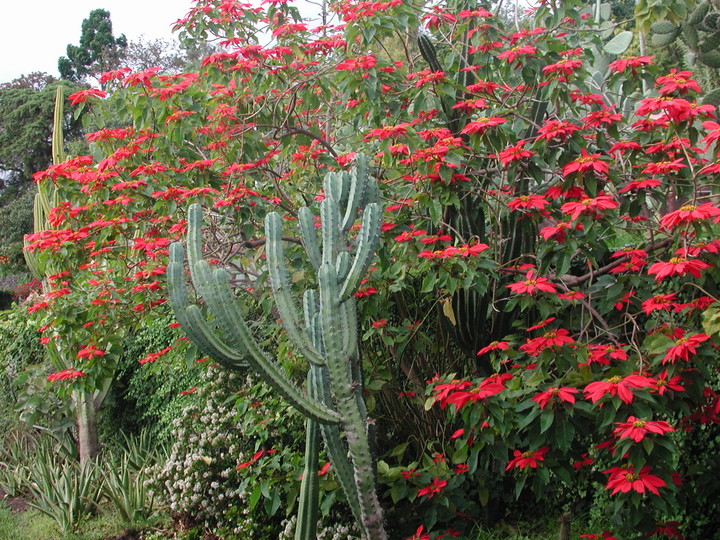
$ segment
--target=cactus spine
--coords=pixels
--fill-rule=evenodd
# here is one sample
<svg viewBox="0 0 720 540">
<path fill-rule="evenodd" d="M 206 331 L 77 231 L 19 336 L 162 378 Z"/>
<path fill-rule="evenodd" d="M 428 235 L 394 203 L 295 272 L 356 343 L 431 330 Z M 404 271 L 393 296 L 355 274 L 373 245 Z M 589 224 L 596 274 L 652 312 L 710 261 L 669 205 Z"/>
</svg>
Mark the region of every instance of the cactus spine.
<svg viewBox="0 0 720 540">
<path fill-rule="evenodd" d="M 228 369 L 243 369 L 248 365 L 307 418 L 305 469 L 301 489 L 295 540 L 311 540 L 316 536 L 318 494 L 317 471 L 320 434 L 336 475 L 365 539 L 380 540 L 387 538 L 375 486 L 375 462 L 371 450 L 370 421 L 363 401 L 358 342 L 355 294 L 372 260 L 380 234 L 381 216 L 376 182 L 368 175 L 368 159 L 359 155 L 352 172 L 329 173 L 324 180 L 325 198 L 321 205 L 321 235 L 318 239 L 311 210 L 303 206 L 298 214 L 303 243 L 309 261 L 317 275 L 317 289 L 306 290 L 300 307 L 293 296 L 282 240 L 282 219 L 277 213 L 269 213 L 265 219 L 266 253 L 274 300 L 288 336 L 309 364 L 306 393 L 293 384 L 284 372 L 256 343 L 230 287 L 228 273 L 223 269 L 211 269 L 201 254 L 201 208 L 194 204 L 189 209 L 187 247 L 191 278 L 195 288 L 204 299 L 214 322 L 208 323 L 199 307 L 188 302 L 183 272 L 184 249 L 179 243 L 171 245 L 168 278 L 171 304 L 178 320 L 192 340 L 208 354 Z M 360 230 L 355 241 L 348 240 L 348 232 L 362 210 Z"/>
</svg>

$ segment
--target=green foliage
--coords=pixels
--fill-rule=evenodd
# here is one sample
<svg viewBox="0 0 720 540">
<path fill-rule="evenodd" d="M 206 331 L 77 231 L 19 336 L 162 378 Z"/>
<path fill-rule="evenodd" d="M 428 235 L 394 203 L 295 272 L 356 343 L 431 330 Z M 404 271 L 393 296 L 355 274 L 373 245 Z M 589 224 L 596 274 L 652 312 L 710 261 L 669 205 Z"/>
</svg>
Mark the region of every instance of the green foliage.
<svg viewBox="0 0 720 540">
<path fill-rule="evenodd" d="M 276 537 L 282 529 L 281 523 L 294 507 L 299 492 L 302 467 L 302 439 L 304 431 L 302 417 L 260 383 L 212 367 L 207 370 L 194 393 L 184 396 L 189 403 L 174 421 L 174 434 L 167 461 L 149 470 L 156 497 L 168 505 L 172 513 L 193 522 L 200 520 L 206 530 L 229 539 L 262 539 Z M 328 511 L 335 497 L 331 492 L 322 507 Z"/>
<path fill-rule="evenodd" d="M 112 24 L 109 11 L 102 9 L 96 9 L 91 11 L 87 19 L 83 20 L 79 46 L 68 44 L 66 53 L 68 57 L 61 57 L 58 61 L 58 68 L 61 78 L 76 82 L 81 82 L 90 77 L 97 77 L 100 73 L 118 68 L 123 55 L 124 50 L 127 46 L 127 40 L 123 34 L 116 39 L 113 34 Z"/>
<path fill-rule="evenodd" d="M 64 85 L 67 95 L 79 89 L 66 82 L 53 82 L 39 88 L 12 86 L 0 87 L 0 171 L 3 177 L 3 185 L 17 183 L 30 183 L 35 172 L 45 169 L 52 163 L 51 140 L 53 121 L 55 92 L 58 85 Z M 64 117 L 64 129 L 68 141 L 81 137 L 80 122 L 69 113 Z"/>
<path fill-rule="evenodd" d="M 24 242 L 23 237 L 33 231 L 33 202 L 36 189 L 33 184 L 21 183 L 6 187 L 0 198 L 0 276 L 7 276 L 20 273 L 29 277 L 23 253 Z"/>
<path fill-rule="evenodd" d="M 24 305 L 13 304 L 12 308 L 0 313 L 0 355 L 0 371 L 2 375 L 2 395 L 5 399 L 14 400 L 17 394 L 18 388 L 16 383 L 18 375 L 27 367 L 31 365 L 41 363 L 45 354 L 37 336 L 37 331 Z"/>
<path fill-rule="evenodd" d="M 199 384 L 204 367 L 197 363 L 192 353 L 184 348 L 174 348 L 154 362 L 139 363 L 153 354 L 173 345 L 178 336 L 177 331 L 168 326 L 175 321 L 169 314 L 159 312 L 156 317 L 146 320 L 144 325 L 129 335 L 124 341 L 123 352 L 112 387 L 99 414 L 99 426 L 101 439 L 111 444 L 116 440 L 119 433 L 147 431 L 160 440 L 167 440 L 173 436 L 173 423 L 186 405 L 187 399 L 182 393 Z"/>
</svg>

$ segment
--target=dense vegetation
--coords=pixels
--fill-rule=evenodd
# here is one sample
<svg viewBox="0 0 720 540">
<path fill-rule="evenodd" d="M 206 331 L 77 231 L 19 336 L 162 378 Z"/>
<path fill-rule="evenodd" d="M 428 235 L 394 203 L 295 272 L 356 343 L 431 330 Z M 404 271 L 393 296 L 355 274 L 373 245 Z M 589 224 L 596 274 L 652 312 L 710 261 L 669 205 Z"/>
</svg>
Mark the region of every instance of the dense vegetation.
<svg viewBox="0 0 720 540">
<path fill-rule="evenodd" d="M 99 86 L 74 92 L 69 101 L 83 120 L 87 148 L 54 146 L 51 165 L 36 173 L 35 232 L 26 238 L 28 261 L 44 289 L 5 314 L 0 332 L 4 415 L 14 419 L 0 471 L 0 484 L 8 494 L 26 497 L 68 534 L 110 508 L 123 525 L 150 539 L 181 532 L 189 538 L 290 538 L 318 516 L 318 538 L 387 537 L 394 538 L 504 538 L 528 521 L 537 530 L 515 538 L 667 538 L 709 538 L 715 527 L 720 409 L 716 347 L 719 342 L 717 152 L 715 72 L 708 54 L 716 48 L 715 7 L 638 3 L 632 31 L 604 3 L 544 2 L 523 15 L 469 3 L 335 2 L 310 23 L 289 1 L 255 8 L 228 1 L 202 0 L 177 25 L 191 51 L 208 41 L 219 46 L 194 72 L 117 69 L 98 75 Z M 197 308 L 168 302 L 166 274 L 171 243 L 187 244 L 189 268 L 176 256 L 169 270 L 183 280 L 190 269 Z M 349 399 L 360 413 L 373 471 L 366 467 L 333 370 L 339 367 L 353 377 Z M 655 59 L 637 32 L 660 35 L 675 48 Z M 248 322 L 234 335 L 223 310 L 230 304 Z M 376 493 L 385 521 L 373 522 L 369 509 Z M 216 296 L 213 279 L 226 279 L 233 291 Z M 313 435 L 321 431 L 326 451 L 316 456 Z M 369 177 L 363 195 L 337 186 L 358 184 Z M 20 426 L 20 421 L 43 427 L 41 435 Z"/>
</svg>

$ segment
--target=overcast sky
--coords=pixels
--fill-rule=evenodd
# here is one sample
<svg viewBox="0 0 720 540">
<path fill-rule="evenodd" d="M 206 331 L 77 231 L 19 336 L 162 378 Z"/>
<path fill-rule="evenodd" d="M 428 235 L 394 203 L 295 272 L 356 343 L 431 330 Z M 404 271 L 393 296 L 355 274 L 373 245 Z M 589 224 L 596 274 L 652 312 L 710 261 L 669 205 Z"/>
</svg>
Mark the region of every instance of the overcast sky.
<svg viewBox="0 0 720 540">
<path fill-rule="evenodd" d="M 131 41 L 139 37 L 172 39 L 171 25 L 185 16 L 193 4 L 192 0 L 35 0 L 26 3 L 22 1 L 2 0 L 2 13 L 0 17 L 0 83 L 11 81 L 21 75 L 37 71 L 43 71 L 55 76 L 59 76 L 57 69 L 58 57 L 66 55 L 67 44 L 79 45 L 82 22 L 92 10 L 101 8 L 110 11 L 114 36 L 124 34 Z"/>
</svg>

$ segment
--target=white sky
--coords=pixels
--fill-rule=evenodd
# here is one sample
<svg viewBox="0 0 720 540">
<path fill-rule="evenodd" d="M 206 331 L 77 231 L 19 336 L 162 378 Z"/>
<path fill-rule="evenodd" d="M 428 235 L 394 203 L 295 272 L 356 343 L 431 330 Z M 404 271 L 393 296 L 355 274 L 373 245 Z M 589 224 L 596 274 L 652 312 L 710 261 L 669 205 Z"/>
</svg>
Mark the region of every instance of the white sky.
<svg viewBox="0 0 720 540">
<path fill-rule="evenodd" d="M 58 57 L 66 55 L 67 44 L 79 45 L 82 21 L 95 9 L 107 9 L 110 13 L 115 37 L 124 34 L 130 42 L 142 35 L 151 39 L 156 38 L 171 39 L 173 35 L 171 29 L 174 22 L 184 17 L 192 6 L 193 0 L 33 0 L 27 3 L 22 1 L 2 0 L 2 12 L 0 16 L 0 83 L 8 82 L 22 75 L 37 71 L 43 71 L 58 77 L 57 65 Z"/>
</svg>

